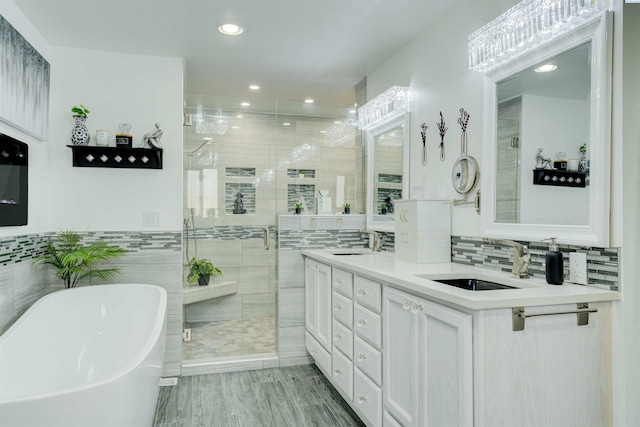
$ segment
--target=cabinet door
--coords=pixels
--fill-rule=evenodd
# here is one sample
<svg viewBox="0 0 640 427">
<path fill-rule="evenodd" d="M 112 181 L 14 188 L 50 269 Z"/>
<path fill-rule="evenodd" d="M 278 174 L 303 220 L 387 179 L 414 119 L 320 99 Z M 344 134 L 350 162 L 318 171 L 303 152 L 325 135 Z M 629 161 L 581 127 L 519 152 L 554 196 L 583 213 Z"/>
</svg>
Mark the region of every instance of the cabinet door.
<svg viewBox="0 0 640 427">
<path fill-rule="evenodd" d="M 418 337 L 419 317 L 416 312 L 411 310 L 411 301 L 415 304 L 416 298 L 402 292 L 385 287 L 383 295 L 383 347 L 384 351 L 383 362 L 383 396 L 385 409 L 404 427 L 416 427 L 420 425 L 418 419 L 419 413 L 419 392 Z"/>
<path fill-rule="evenodd" d="M 318 289 L 316 273 L 316 262 L 305 258 L 305 322 L 306 330 L 314 337 L 316 337 L 317 319 L 317 289 Z"/>
<path fill-rule="evenodd" d="M 472 316 L 425 300 L 420 300 L 418 308 L 419 326 L 419 355 L 421 386 L 420 394 L 421 426 L 473 426 L 472 320 Z"/>
<path fill-rule="evenodd" d="M 332 328 L 332 313 L 331 296 L 332 292 L 331 267 L 317 262 L 316 267 L 316 287 L 317 297 L 316 299 L 317 307 L 316 339 L 329 351 L 331 351 L 332 336 L 331 332 Z"/>
</svg>

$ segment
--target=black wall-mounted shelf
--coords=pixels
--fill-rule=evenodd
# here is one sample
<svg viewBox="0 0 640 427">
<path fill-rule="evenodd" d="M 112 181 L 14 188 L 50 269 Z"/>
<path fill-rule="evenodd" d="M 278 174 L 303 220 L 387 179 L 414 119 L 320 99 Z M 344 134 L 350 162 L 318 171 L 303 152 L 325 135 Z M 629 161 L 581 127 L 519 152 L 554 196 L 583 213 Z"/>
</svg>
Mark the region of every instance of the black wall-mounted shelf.
<svg viewBox="0 0 640 427">
<path fill-rule="evenodd" d="M 538 185 L 565 186 L 563 187 L 586 187 L 588 179 L 588 172 L 573 172 L 561 170 L 545 169 L 533 169 L 533 184 Z"/>
<path fill-rule="evenodd" d="M 73 155 L 73 167 L 96 167 L 119 168 L 163 169 L 163 149 L 147 148 L 132 148 L 89 146 L 81 146 L 67 145 L 72 149 Z"/>
</svg>

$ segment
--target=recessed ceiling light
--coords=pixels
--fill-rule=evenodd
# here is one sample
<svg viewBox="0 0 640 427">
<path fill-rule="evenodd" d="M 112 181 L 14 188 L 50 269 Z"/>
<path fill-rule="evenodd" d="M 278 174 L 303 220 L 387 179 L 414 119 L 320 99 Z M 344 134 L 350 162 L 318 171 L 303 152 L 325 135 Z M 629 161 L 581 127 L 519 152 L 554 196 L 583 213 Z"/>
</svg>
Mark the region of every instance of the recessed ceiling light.
<svg viewBox="0 0 640 427">
<path fill-rule="evenodd" d="M 249 102 L 242 102 L 241 105 L 242 106 L 246 107 L 251 105 L 250 104 Z"/>
<path fill-rule="evenodd" d="M 337 120 L 333 122 L 335 123 L 333 124 L 338 124 L 343 123 L 339 120 Z"/>
<path fill-rule="evenodd" d="M 309 104 L 314 103 L 314 100 L 312 99 L 305 99 L 305 101 L 304 102 Z"/>
<path fill-rule="evenodd" d="M 206 137 L 202 139 L 204 140 L 202 141 L 209 141 L 213 139 L 210 137 Z"/>
<path fill-rule="evenodd" d="M 533 70 L 536 72 L 541 73 L 553 71 L 557 69 L 558 68 L 556 65 L 552 64 L 544 64 Z"/>
<path fill-rule="evenodd" d="M 321 132 L 320 130 L 320 133 L 325 134 L 326 132 L 326 130 L 322 130 Z"/>
<path fill-rule="evenodd" d="M 356 112 L 356 110 L 350 110 L 349 113 L 351 114 L 355 114 Z"/>
<path fill-rule="evenodd" d="M 292 124 L 288 122 L 285 122 L 281 124 L 284 126 L 289 126 Z"/>
<path fill-rule="evenodd" d="M 242 34 L 244 30 L 242 27 L 236 24 L 232 23 L 226 23 L 218 26 L 218 31 L 226 35 L 231 35 L 233 36 Z"/>
<path fill-rule="evenodd" d="M 243 118 L 243 115 L 239 114 L 235 117 L 237 117 L 239 119 Z"/>
<path fill-rule="evenodd" d="M 232 129 L 240 129 L 240 127 L 238 126 L 232 126 Z"/>
<path fill-rule="evenodd" d="M 250 85 L 249 88 L 251 90 L 259 90 L 260 88 L 260 86 L 258 85 Z"/>
</svg>

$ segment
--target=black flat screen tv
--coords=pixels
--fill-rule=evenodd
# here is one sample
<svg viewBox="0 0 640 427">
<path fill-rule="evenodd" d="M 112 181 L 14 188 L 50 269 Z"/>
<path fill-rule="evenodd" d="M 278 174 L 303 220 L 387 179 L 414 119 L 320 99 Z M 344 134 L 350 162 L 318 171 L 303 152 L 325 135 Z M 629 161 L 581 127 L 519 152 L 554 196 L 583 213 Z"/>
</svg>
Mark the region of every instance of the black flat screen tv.
<svg viewBox="0 0 640 427">
<path fill-rule="evenodd" d="M 28 220 L 28 145 L 9 136 L 0 133 L 0 226 L 15 226 L 26 225 Z"/>
</svg>

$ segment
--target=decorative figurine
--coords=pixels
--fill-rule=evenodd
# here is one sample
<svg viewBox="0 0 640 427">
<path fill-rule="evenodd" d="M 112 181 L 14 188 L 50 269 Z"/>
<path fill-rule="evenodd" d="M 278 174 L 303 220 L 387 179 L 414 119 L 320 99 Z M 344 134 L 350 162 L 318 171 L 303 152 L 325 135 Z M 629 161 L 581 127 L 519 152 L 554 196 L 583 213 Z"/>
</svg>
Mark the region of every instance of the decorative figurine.
<svg viewBox="0 0 640 427">
<path fill-rule="evenodd" d="M 389 196 L 385 198 L 385 203 L 387 210 L 389 213 L 393 213 L 394 211 L 394 206 L 392 202 L 392 200 L 390 196 Z"/>
<path fill-rule="evenodd" d="M 445 160 L 444 135 L 445 137 L 446 131 L 449 129 L 445 125 L 442 112 L 440 110 L 440 121 L 437 125 L 441 138 L 441 143 L 439 144 L 440 150 L 440 160 L 443 161 Z"/>
<path fill-rule="evenodd" d="M 542 155 L 543 148 L 539 148 L 537 153 L 536 160 L 536 169 L 553 169 L 552 162 L 551 158 L 547 158 Z"/>
<path fill-rule="evenodd" d="M 141 147 L 146 147 L 144 146 L 148 144 L 152 148 L 160 149 L 162 146 L 161 139 L 163 132 L 160 128 L 159 123 L 155 123 L 155 128 L 152 132 L 143 135 Z"/>
<path fill-rule="evenodd" d="M 233 215 L 234 214 L 245 214 L 247 210 L 243 208 L 243 203 L 242 198 L 244 197 L 242 193 L 238 192 L 236 195 L 236 199 L 234 203 Z"/>
</svg>

